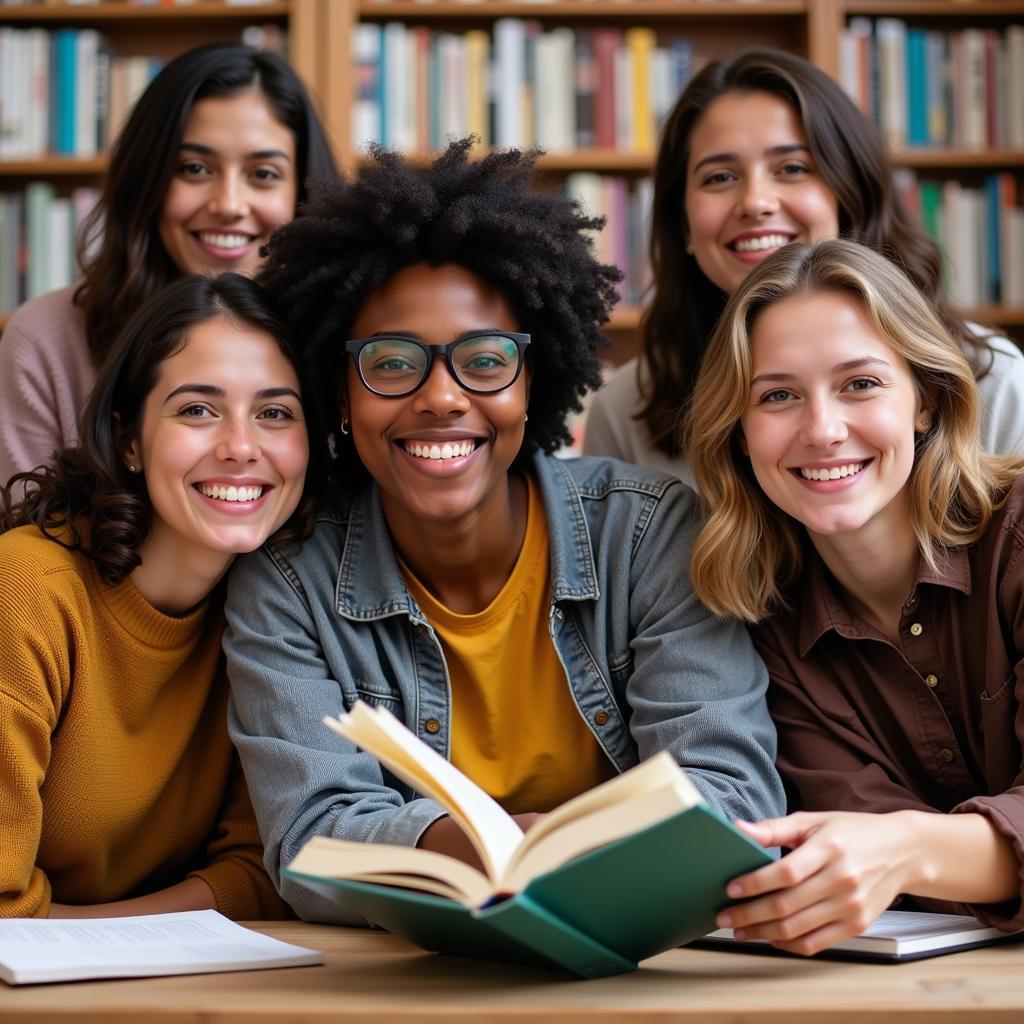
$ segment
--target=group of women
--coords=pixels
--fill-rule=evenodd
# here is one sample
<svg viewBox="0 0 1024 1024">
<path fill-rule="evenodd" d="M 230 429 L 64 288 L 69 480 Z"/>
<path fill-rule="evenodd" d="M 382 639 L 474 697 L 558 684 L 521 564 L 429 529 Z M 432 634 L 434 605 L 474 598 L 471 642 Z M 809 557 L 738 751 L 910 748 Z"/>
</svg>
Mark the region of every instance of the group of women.
<svg viewBox="0 0 1024 1024">
<path fill-rule="evenodd" d="M 601 382 L 600 350 L 619 272 L 595 260 L 590 234 L 601 226 L 562 197 L 532 188 L 533 156 L 510 151 L 470 160 L 470 141 L 455 141 L 426 169 L 380 149 L 354 178 L 338 178 L 310 100 L 282 61 L 221 45 L 185 53 L 155 78 L 121 133 L 82 256 L 82 283 L 18 310 L 0 342 L 3 503 L 0 602 L 10 656 L 0 675 L 0 721 L 8 758 L 0 788 L 0 827 L 12 838 L 0 862 L 0 914 L 54 916 L 216 907 L 234 916 L 353 920 L 280 874 L 311 835 L 415 845 L 472 861 L 469 843 L 446 814 L 320 722 L 360 699 L 388 708 L 528 826 L 540 814 L 660 750 L 670 750 L 711 804 L 782 858 L 731 883 L 721 924 L 808 954 L 862 929 L 897 898 L 958 905 L 1004 928 L 1020 927 L 1024 821 L 1021 545 L 1024 359 L 1011 343 L 961 319 L 939 299 L 940 254 L 899 204 L 878 133 L 831 80 L 799 58 L 765 50 L 710 64 L 686 88 L 667 122 L 656 162 L 652 238 L 654 285 L 642 356 L 592 398 L 585 448 L 601 458 L 558 459 L 569 417 Z"/>
</svg>

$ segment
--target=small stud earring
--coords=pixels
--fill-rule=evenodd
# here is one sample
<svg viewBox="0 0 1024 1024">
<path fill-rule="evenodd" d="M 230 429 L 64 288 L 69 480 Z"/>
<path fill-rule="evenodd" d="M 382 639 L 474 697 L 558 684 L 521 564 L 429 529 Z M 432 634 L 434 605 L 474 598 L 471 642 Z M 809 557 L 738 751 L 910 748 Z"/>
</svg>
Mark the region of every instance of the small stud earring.
<svg viewBox="0 0 1024 1024">
<path fill-rule="evenodd" d="M 528 412 L 524 414 L 524 423 L 528 421 L 529 417 Z"/>
<path fill-rule="evenodd" d="M 128 467 L 129 471 L 133 474 L 137 472 L 137 468 L 135 464 L 129 464 Z"/>
<path fill-rule="evenodd" d="M 345 418 L 342 418 L 340 425 L 340 430 L 342 434 L 347 436 L 350 432 L 348 428 L 349 421 Z"/>
<path fill-rule="evenodd" d="M 694 249 L 691 243 L 687 243 L 685 249 L 687 255 L 694 256 Z"/>
</svg>

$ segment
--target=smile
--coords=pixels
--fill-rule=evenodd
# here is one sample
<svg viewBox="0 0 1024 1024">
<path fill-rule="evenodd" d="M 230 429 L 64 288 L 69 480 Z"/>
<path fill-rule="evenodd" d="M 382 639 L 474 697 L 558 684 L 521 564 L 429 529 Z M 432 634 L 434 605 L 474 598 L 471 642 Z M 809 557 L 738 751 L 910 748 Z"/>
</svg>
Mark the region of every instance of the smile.
<svg viewBox="0 0 1024 1024">
<path fill-rule="evenodd" d="M 755 252 L 780 248 L 792 240 L 791 236 L 780 234 L 771 234 L 753 238 L 738 239 L 729 246 L 738 252 Z"/>
<path fill-rule="evenodd" d="M 476 442 L 470 438 L 466 440 L 440 443 L 434 442 L 406 441 L 402 442 L 404 450 L 410 455 L 421 459 L 446 461 L 458 457 L 464 457 L 472 454 L 476 447 Z"/>
<path fill-rule="evenodd" d="M 252 236 L 243 234 L 202 231 L 195 234 L 202 243 L 217 248 L 230 250 L 243 248 L 252 242 Z"/>
<path fill-rule="evenodd" d="M 862 471 L 867 462 L 863 461 L 833 467 L 817 469 L 799 467 L 799 473 L 804 479 L 818 481 L 835 480 L 855 475 Z"/>
<path fill-rule="evenodd" d="M 199 484 L 195 487 L 205 496 L 212 499 L 229 502 L 252 502 L 260 498 L 263 492 L 263 485 L 241 487 L 204 484 Z"/>
</svg>

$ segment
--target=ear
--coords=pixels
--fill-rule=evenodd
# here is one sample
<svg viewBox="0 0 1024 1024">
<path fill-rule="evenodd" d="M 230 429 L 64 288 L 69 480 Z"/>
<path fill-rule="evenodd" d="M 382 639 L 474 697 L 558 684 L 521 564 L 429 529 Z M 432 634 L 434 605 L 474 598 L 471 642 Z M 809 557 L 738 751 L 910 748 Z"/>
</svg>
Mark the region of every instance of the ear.
<svg viewBox="0 0 1024 1024">
<path fill-rule="evenodd" d="M 117 450 L 123 463 L 132 472 L 142 471 L 142 463 L 141 448 L 136 437 L 129 437 L 122 423 L 119 413 L 115 411 L 111 414 L 114 422 L 114 437 Z"/>
<path fill-rule="evenodd" d="M 935 414 L 933 408 L 922 399 L 915 417 L 914 426 L 915 433 L 920 434 L 927 434 L 932 428 L 935 421 Z"/>
</svg>

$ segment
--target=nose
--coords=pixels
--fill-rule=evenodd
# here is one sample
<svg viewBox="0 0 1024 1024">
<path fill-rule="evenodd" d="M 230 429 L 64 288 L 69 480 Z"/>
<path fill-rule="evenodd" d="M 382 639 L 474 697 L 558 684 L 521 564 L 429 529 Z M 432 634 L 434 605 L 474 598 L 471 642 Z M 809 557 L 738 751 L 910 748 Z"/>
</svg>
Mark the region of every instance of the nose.
<svg viewBox="0 0 1024 1024">
<path fill-rule="evenodd" d="M 818 448 L 828 448 L 845 440 L 848 435 L 847 425 L 841 411 L 834 402 L 827 398 L 813 397 L 807 401 L 802 419 L 801 428 L 802 442 L 809 447 Z"/>
<path fill-rule="evenodd" d="M 768 176 L 757 173 L 746 177 L 737 199 L 737 211 L 740 216 L 758 218 L 771 214 L 777 211 L 779 207 L 779 201 L 774 181 Z"/>
<path fill-rule="evenodd" d="M 431 368 L 426 380 L 414 395 L 414 410 L 418 412 L 429 412 L 441 417 L 465 412 L 471 407 L 468 395 L 450 373 L 444 359 L 439 356 L 434 358 Z"/>
<path fill-rule="evenodd" d="M 252 462 L 259 458 L 260 450 L 255 427 L 247 418 L 230 419 L 224 424 L 219 436 L 215 453 L 218 460 L 226 462 Z"/>
<path fill-rule="evenodd" d="M 220 177 L 216 182 L 210 195 L 209 204 L 210 211 L 213 215 L 228 220 L 237 220 L 247 215 L 249 211 L 247 195 L 244 184 L 233 175 L 228 174 Z"/>
</svg>

